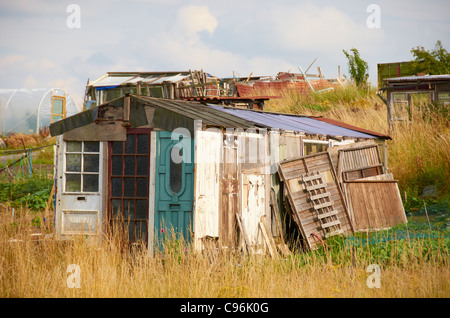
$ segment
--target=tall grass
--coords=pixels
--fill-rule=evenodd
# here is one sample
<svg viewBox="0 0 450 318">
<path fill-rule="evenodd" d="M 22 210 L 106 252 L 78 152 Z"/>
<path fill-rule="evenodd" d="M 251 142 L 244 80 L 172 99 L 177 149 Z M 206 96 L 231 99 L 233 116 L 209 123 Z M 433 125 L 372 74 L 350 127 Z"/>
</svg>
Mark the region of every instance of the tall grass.
<svg viewBox="0 0 450 318">
<path fill-rule="evenodd" d="M 9 214 L 1 212 L 0 247 L 0 297 L 200 297 L 226 298 L 241 297 L 262 298 L 271 297 L 448 297 L 450 293 L 450 270 L 448 262 L 448 248 L 443 237 L 432 242 L 428 238 L 381 243 L 376 249 L 370 246 L 345 244 L 343 239 L 329 241 L 330 249 L 306 253 L 295 253 L 288 257 L 275 260 L 259 255 L 245 257 L 238 253 L 223 253 L 213 250 L 201 254 L 193 252 L 190 246 L 178 241 L 167 244 L 164 251 L 149 258 L 145 247 L 123 248 L 122 239 L 119 234 L 104 239 L 101 244 L 91 244 L 83 237 L 63 242 L 49 238 L 36 240 L 31 237 L 29 231 L 29 215 L 26 210 L 18 210 L 14 227 L 10 222 Z M 368 264 L 378 264 L 381 268 L 381 288 L 369 288 L 367 283 L 370 273 L 366 272 Z M 77 264 L 80 269 L 80 288 L 70 288 L 67 282 L 72 272 L 67 272 L 69 264 Z"/>
<path fill-rule="evenodd" d="M 387 108 L 373 89 L 361 91 L 352 86 L 334 89 L 336 90 L 313 94 L 301 94 L 294 92 L 284 92 L 280 99 L 273 99 L 268 102 L 266 107 L 267 111 L 278 111 L 299 114 L 329 117 L 356 126 L 388 135 L 393 139 L 387 141 L 388 159 L 388 168 L 399 182 L 400 189 L 413 196 L 419 196 L 423 188 L 428 185 L 436 185 L 439 191 L 438 196 L 448 196 L 450 175 L 450 125 L 449 118 L 444 114 L 436 112 L 431 112 L 419 102 L 417 106 L 412 106 L 411 120 L 407 122 L 397 123 L 389 127 L 387 119 Z M 405 109 L 403 115 L 407 115 Z"/>
</svg>

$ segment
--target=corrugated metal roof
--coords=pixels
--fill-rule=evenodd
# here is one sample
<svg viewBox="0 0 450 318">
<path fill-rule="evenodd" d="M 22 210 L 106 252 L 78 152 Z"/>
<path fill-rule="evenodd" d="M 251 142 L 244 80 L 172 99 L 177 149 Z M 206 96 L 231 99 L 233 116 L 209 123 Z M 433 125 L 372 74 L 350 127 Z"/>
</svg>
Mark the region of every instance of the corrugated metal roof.
<svg viewBox="0 0 450 318">
<path fill-rule="evenodd" d="M 155 80 L 155 78 L 151 78 L 143 82 L 149 82 L 153 85 L 154 84 L 160 84 L 164 82 L 173 83 L 183 80 L 187 77 L 186 75 L 178 74 L 175 75 L 165 76 L 159 78 Z"/>
<path fill-rule="evenodd" d="M 409 81 L 407 82 L 414 81 L 435 81 L 446 80 L 450 80 L 450 74 L 445 74 L 441 75 L 435 75 L 415 76 L 405 76 L 401 77 L 389 78 L 385 79 L 386 82 L 404 82 Z"/>
<path fill-rule="evenodd" d="M 254 122 L 245 119 L 210 107 L 197 102 L 190 102 L 186 101 L 165 99 L 149 97 L 145 96 L 131 95 L 134 98 L 142 101 L 149 106 L 160 107 L 179 114 L 194 120 L 201 120 L 204 125 L 228 128 L 243 128 L 262 127 L 267 128 L 264 126 L 258 125 Z"/>
<path fill-rule="evenodd" d="M 95 87 L 110 86 L 117 86 L 134 78 L 136 77 L 134 76 L 117 76 L 109 77 L 109 76 L 94 82 L 95 83 L 88 85 L 91 86 Z"/>
<path fill-rule="evenodd" d="M 322 135 L 371 139 L 383 136 L 384 137 L 390 138 L 386 136 L 368 131 L 333 120 L 328 120 L 321 118 L 262 112 L 242 109 L 236 109 L 213 105 L 206 105 L 196 102 L 192 102 L 157 98 L 135 95 L 130 95 L 132 99 L 146 105 L 162 109 L 158 122 L 162 129 L 170 128 L 177 123 L 176 119 L 172 120 L 171 117 L 180 119 L 184 118 L 188 118 L 191 124 L 193 120 L 201 120 L 203 125 L 215 127 L 230 128 L 257 128 L 276 129 Z M 52 135 L 57 134 L 61 134 L 74 128 L 89 124 L 97 117 L 91 115 L 103 106 L 101 105 L 93 109 L 80 113 L 78 117 L 74 116 L 69 117 L 61 121 L 60 125 L 51 124 Z M 125 97 L 121 97 L 113 101 L 116 105 L 120 105 Z M 170 116 L 171 112 L 175 116 Z"/>
<path fill-rule="evenodd" d="M 360 131 L 340 126 L 310 117 L 271 113 L 261 112 L 242 109 L 235 109 L 212 105 L 208 105 L 210 107 L 236 116 L 265 126 L 269 128 L 274 128 L 282 130 L 287 130 L 312 134 L 347 137 L 360 138 L 376 138 L 377 136 Z"/>
</svg>

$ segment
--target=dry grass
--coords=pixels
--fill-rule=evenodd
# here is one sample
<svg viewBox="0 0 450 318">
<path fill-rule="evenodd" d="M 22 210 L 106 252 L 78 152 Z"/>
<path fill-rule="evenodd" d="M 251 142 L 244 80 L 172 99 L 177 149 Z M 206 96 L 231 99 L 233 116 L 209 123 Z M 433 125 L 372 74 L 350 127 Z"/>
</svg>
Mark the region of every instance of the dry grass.
<svg viewBox="0 0 450 318">
<path fill-rule="evenodd" d="M 220 298 L 247 297 L 251 298 L 332 297 L 448 297 L 450 293 L 450 270 L 445 242 L 441 241 L 436 252 L 416 253 L 428 244 L 425 238 L 409 244 L 409 248 L 398 248 L 392 251 L 391 260 L 381 263 L 381 288 L 368 288 L 366 283 L 370 274 L 366 272 L 367 266 L 374 261 L 369 251 L 363 247 L 355 249 L 344 248 L 336 251 L 295 254 L 290 257 L 275 260 L 262 256 L 244 257 L 240 255 L 210 253 L 196 254 L 182 244 L 170 244 L 163 255 L 148 257 L 144 249 L 123 250 L 117 237 L 106 239 L 99 245 L 91 245 L 82 237 L 65 243 L 51 239 L 32 240 L 28 226 L 31 216 L 27 210 L 16 212 L 15 225 L 11 225 L 9 214 L 2 211 L 0 238 L 0 297 L 99 297 L 140 297 L 201 298 L 205 297 Z M 69 288 L 67 282 L 71 273 L 66 272 L 70 264 L 80 265 L 80 288 Z"/>
</svg>

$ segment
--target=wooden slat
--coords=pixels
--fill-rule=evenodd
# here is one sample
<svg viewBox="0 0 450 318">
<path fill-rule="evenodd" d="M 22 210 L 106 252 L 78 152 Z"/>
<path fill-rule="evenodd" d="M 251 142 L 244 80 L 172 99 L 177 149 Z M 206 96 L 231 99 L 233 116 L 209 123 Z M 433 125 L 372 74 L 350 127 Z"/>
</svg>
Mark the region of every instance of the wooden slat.
<svg viewBox="0 0 450 318">
<path fill-rule="evenodd" d="M 335 220 L 337 221 L 334 221 L 322 224 L 322 228 L 324 229 L 332 226 L 339 225 L 340 225 L 340 221 L 339 220 Z"/>
<path fill-rule="evenodd" d="M 314 209 L 317 210 L 327 207 L 332 206 L 333 204 L 333 202 L 331 201 L 327 202 L 326 202 L 319 204 L 313 206 Z"/>
<path fill-rule="evenodd" d="M 320 183 L 322 184 L 318 184 L 310 186 L 306 186 L 306 190 L 309 191 L 315 190 L 323 188 L 327 187 L 326 186 L 326 184 L 324 183 Z"/>
<path fill-rule="evenodd" d="M 305 176 L 304 175 L 303 180 L 304 182 L 311 181 L 319 179 L 323 178 L 322 177 L 322 175 L 320 174 L 315 174 L 317 175 Z"/>
<path fill-rule="evenodd" d="M 322 219 L 333 216 L 333 215 L 337 215 L 339 212 L 335 210 L 332 210 L 332 211 L 320 214 L 319 214 L 316 216 L 320 219 Z"/>
<path fill-rule="evenodd" d="M 260 229 L 263 235 L 264 239 L 269 251 L 271 257 L 275 259 L 278 257 L 275 244 L 272 237 L 269 237 L 268 232 L 267 230 L 264 222 L 260 221 L 259 224 Z"/>
<path fill-rule="evenodd" d="M 331 196 L 330 192 L 327 191 L 327 192 L 322 193 L 310 196 L 309 199 L 312 201 L 317 200 L 323 198 L 329 197 Z"/>
</svg>

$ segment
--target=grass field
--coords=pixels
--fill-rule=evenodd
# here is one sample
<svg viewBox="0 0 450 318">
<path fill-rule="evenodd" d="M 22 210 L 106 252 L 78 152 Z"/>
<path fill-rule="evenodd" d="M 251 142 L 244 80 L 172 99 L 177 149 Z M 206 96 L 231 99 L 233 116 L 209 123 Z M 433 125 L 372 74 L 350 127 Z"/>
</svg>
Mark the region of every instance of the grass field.
<svg viewBox="0 0 450 318">
<path fill-rule="evenodd" d="M 189 245 L 176 239 L 166 246 L 164 254 L 148 257 L 146 251 L 138 246 L 130 250 L 121 248 L 121 237 L 104 238 L 100 245 L 92 245 L 83 237 L 67 242 L 60 242 L 44 235 L 52 233 L 51 217 L 42 210 L 42 199 L 47 197 L 52 183 L 37 180 L 0 187 L 0 297 L 189 297 L 236 298 L 359 297 L 376 298 L 435 297 L 446 298 L 450 296 L 450 270 L 449 261 L 450 233 L 448 220 L 450 143 L 448 118 L 418 110 L 410 123 L 396 126 L 392 131 L 388 129 L 385 108 L 373 91 L 357 91 L 353 87 L 313 96 L 286 95 L 268 103 L 267 110 L 326 116 L 389 135 L 393 138 L 388 143 L 388 157 L 390 170 L 398 180 L 402 193 L 406 193 L 405 205 L 409 223 L 390 230 L 374 233 L 358 233 L 351 237 L 336 237 L 327 241 L 329 247 L 306 253 L 296 252 L 276 260 L 259 255 L 245 257 L 239 254 L 211 252 L 200 254 L 194 253 Z M 380 267 L 380 288 L 369 288 L 373 275 L 366 270 L 372 263 Z M 424 200 L 420 196 L 423 186 L 435 184 L 438 192 L 435 197 Z M 80 289 L 72 286 L 71 264 L 78 265 Z M 424 202 L 428 207 L 429 215 L 424 213 Z"/>
</svg>

